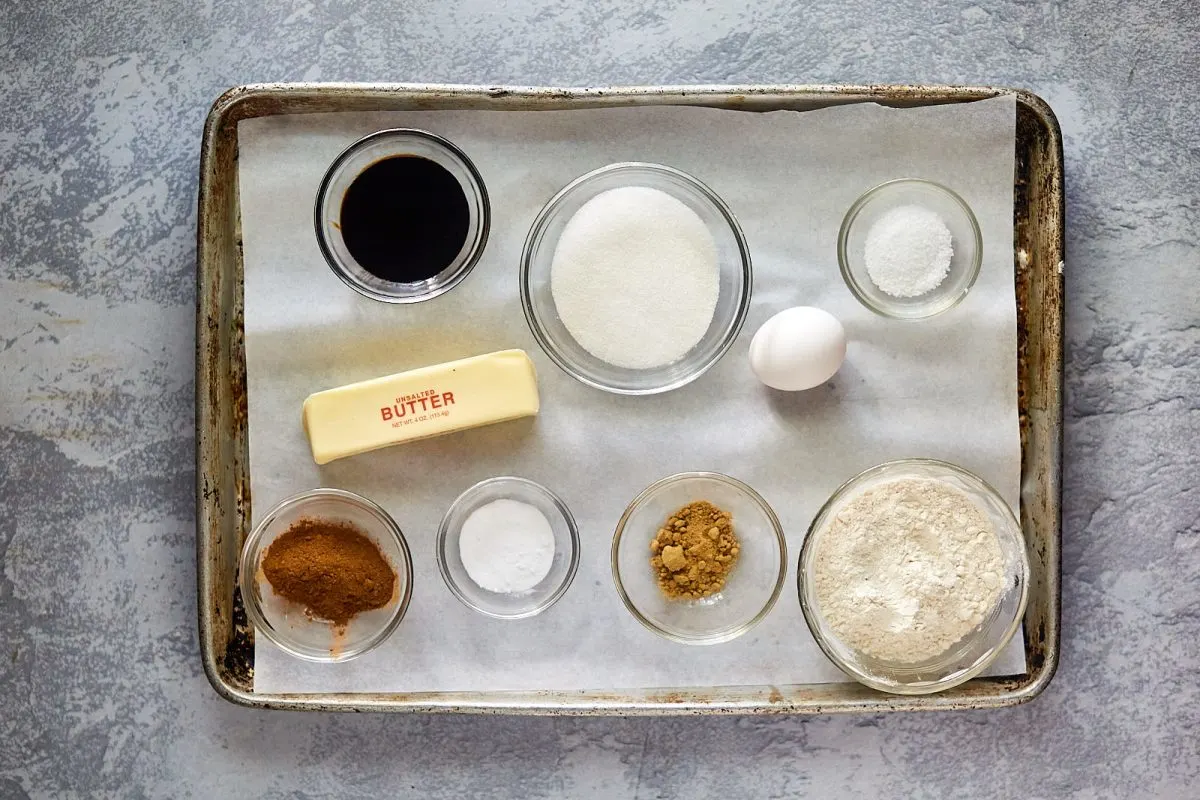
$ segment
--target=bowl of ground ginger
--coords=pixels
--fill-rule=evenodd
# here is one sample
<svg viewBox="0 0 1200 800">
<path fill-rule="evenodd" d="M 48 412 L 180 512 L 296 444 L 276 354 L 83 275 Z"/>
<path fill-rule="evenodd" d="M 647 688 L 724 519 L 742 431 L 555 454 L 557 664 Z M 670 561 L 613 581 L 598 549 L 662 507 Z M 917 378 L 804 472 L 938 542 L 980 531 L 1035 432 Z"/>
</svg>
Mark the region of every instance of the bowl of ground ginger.
<svg viewBox="0 0 1200 800">
<path fill-rule="evenodd" d="M 628 611 L 644 626 L 667 639 L 686 644 L 713 644 L 731 640 L 747 631 L 767 616 L 781 592 L 787 568 L 786 545 L 782 527 L 768 503 L 747 484 L 719 473 L 693 472 L 671 475 L 649 486 L 631 502 L 618 524 L 613 540 L 611 562 L 615 586 Z"/>
<path fill-rule="evenodd" d="M 287 498 L 265 514 L 244 543 L 239 568 L 239 585 L 249 621 L 258 633 L 286 652 L 301 659 L 324 662 L 346 661 L 372 650 L 388 638 L 403 618 L 412 595 L 412 560 L 402 532 L 388 513 L 372 501 L 350 492 L 334 489 L 316 489 Z"/>
</svg>

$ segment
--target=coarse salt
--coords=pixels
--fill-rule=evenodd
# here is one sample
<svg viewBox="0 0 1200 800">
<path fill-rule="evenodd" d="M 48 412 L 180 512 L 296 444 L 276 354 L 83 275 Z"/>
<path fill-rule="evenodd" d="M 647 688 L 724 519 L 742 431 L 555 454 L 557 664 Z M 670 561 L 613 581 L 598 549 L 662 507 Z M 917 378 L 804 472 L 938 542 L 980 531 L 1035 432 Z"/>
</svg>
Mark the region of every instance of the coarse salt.
<svg viewBox="0 0 1200 800">
<path fill-rule="evenodd" d="M 551 291 L 558 315 L 575 341 L 591 354 L 612 365 L 632 369 L 650 369 L 678 361 L 704 337 L 711 323 L 719 295 L 719 266 L 717 246 L 711 231 L 697 213 L 672 195 L 654 188 L 632 186 L 607 190 L 590 199 L 570 219 L 559 237 L 551 267 Z"/>
<path fill-rule="evenodd" d="M 872 224 L 866 237 L 864 259 L 867 272 L 872 281 L 881 291 L 894 297 L 907 298 L 918 297 L 935 289 L 944 281 L 949 271 L 953 255 L 952 235 L 942 218 L 934 211 L 918 206 L 899 206 L 888 211 Z"/>
</svg>

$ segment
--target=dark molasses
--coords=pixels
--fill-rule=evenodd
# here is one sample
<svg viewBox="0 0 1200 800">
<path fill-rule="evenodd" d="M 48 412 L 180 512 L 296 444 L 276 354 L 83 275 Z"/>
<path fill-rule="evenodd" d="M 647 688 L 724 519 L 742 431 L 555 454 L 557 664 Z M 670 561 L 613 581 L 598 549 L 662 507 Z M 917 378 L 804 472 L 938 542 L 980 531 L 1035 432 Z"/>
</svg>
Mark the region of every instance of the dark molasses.
<svg viewBox="0 0 1200 800">
<path fill-rule="evenodd" d="M 340 215 L 341 235 L 350 254 L 359 265 L 376 277 L 389 282 L 412 283 L 429 279 L 450 266 L 466 242 L 470 220 L 468 199 L 461 184 L 449 170 L 432 160 L 415 155 L 401 155 L 383 159 L 372 164 L 356 177 L 345 192 Z"/>
</svg>

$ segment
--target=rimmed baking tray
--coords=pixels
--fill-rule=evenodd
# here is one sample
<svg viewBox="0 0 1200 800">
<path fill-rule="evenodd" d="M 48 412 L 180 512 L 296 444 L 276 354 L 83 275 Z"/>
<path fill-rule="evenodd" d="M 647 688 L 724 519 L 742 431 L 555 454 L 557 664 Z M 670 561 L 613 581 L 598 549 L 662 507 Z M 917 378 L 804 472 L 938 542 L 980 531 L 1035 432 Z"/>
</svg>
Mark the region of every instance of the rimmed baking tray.
<svg viewBox="0 0 1200 800">
<path fill-rule="evenodd" d="M 648 715 L 659 714 L 867 712 L 1001 707 L 1031 700 L 1047 686 L 1057 668 L 1060 614 L 1061 466 L 1064 203 L 1061 131 L 1049 105 L 1030 92 L 994 87 L 884 86 L 803 86 L 799 85 L 579 88 L 553 88 L 388 84 L 300 84 L 256 84 L 232 89 L 215 102 L 204 127 L 200 163 L 197 259 L 197 566 L 199 633 L 204 671 L 217 692 L 232 702 L 252 707 L 309 710 Z M 237 556 L 250 524 L 245 365 L 243 341 L 243 273 L 238 182 L 238 121 L 256 117 L 317 112 L 431 110 L 560 110 L 619 106 L 692 105 L 758 112 L 790 109 L 800 111 L 857 102 L 915 106 L 975 101 L 1004 94 L 1015 96 L 1014 253 L 1018 315 L 1018 385 L 1022 449 L 1021 520 L 1031 559 L 1030 599 L 1024 620 L 1026 671 L 1020 676 L 976 678 L 948 692 L 930 696 L 888 696 L 853 683 L 704 687 L 625 691 L 447 692 L 380 694 L 262 694 L 254 691 L 254 642 L 236 587 Z"/>
</svg>

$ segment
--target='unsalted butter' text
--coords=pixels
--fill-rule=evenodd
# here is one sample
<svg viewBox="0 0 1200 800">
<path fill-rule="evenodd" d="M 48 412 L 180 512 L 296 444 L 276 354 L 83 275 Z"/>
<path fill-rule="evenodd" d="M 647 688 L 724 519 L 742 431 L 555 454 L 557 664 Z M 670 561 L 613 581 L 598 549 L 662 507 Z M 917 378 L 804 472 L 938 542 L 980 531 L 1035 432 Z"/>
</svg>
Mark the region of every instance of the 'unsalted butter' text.
<svg viewBox="0 0 1200 800">
<path fill-rule="evenodd" d="M 434 390 L 427 390 L 417 394 L 398 397 L 393 405 L 380 408 L 382 422 L 403 418 L 408 415 L 452 405 L 455 401 L 453 392 L 443 392 L 439 393 Z"/>
</svg>

